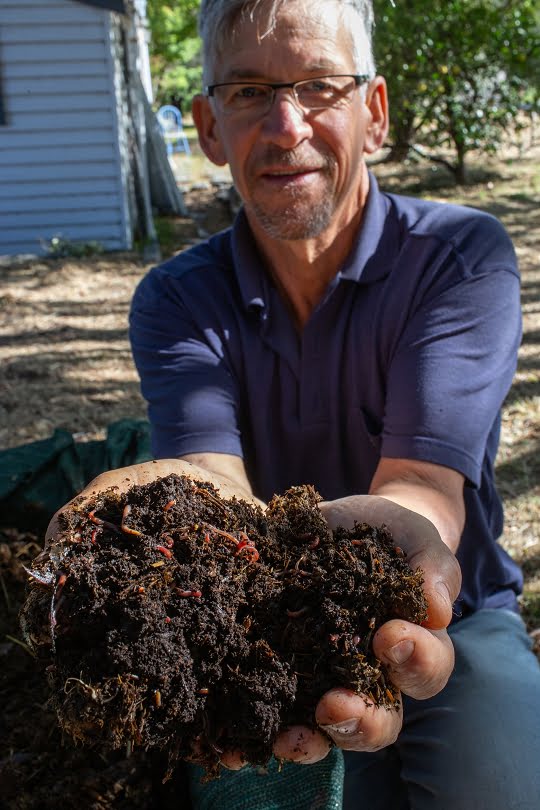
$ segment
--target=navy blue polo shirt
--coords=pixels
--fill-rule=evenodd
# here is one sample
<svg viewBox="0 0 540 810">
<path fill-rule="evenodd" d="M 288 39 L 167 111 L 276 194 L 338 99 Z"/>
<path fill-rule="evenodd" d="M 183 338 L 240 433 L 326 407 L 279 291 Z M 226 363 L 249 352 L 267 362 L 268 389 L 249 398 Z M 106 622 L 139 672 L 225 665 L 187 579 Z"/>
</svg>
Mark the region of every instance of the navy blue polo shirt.
<svg viewBox="0 0 540 810">
<path fill-rule="evenodd" d="M 458 553 L 463 573 L 463 586 L 457 611 L 463 615 L 481 607 L 514 607 L 522 585 L 520 570 L 496 542 L 502 531 L 503 515 L 493 476 L 499 436 L 501 405 L 512 381 L 520 338 L 519 278 L 512 244 L 499 222 L 482 211 L 382 193 L 373 177 L 358 240 L 300 335 L 283 300 L 270 279 L 242 211 L 234 226 L 151 270 L 136 289 L 130 318 L 132 348 L 152 426 L 154 456 L 168 459 L 192 453 L 219 452 L 242 456 L 255 494 L 264 500 L 294 484 L 313 484 L 325 500 L 367 492 L 381 456 L 422 460 L 451 467 L 465 476 L 466 525 Z"/>
</svg>

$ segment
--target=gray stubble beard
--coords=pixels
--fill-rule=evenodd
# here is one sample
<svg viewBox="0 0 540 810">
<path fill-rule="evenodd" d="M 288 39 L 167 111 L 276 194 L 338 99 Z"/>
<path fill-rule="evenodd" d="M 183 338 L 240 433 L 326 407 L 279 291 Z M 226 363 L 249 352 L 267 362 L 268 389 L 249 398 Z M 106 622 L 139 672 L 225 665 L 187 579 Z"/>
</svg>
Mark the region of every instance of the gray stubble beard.
<svg viewBox="0 0 540 810">
<path fill-rule="evenodd" d="M 250 211 L 260 226 L 270 238 L 279 240 L 296 241 L 318 237 L 329 227 L 336 209 L 331 180 L 335 162 L 332 156 L 325 155 L 324 174 L 330 180 L 327 192 L 317 207 L 310 206 L 309 200 L 304 200 L 302 191 L 292 192 L 290 203 L 285 208 L 275 212 L 269 211 L 263 206 L 254 201 L 245 203 L 246 210 Z M 294 152 L 285 152 L 280 149 L 268 150 L 266 158 L 269 162 L 276 156 L 277 161 L 281 163 L 288 162 L 293 169 L 305 165 L 307 161 L 298 159 Z"/>
<path fill-rule="evenodd" d="M 255 204 L 250 205 L 253 215 L 261 227 L 271 239 L 294 241 L 318 237 L 330 225 L 334 211 L 333 201 L 327 199 L 317 207 L 306 212 L 302 210 L 304 206 L 299 207 L 293 203 L 280 212 L 272 213 Z"/>
</svg>

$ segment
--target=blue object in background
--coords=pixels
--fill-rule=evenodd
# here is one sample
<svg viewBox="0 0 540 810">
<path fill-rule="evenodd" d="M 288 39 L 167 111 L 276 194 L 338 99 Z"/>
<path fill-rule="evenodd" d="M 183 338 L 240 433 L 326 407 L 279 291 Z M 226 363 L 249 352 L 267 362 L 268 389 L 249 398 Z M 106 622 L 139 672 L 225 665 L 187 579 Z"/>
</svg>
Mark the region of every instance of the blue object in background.
<svg viewBox="0 0 540 810">
<path fill-rule="evenodd" d="M 176 107 L 172 105 L 164 105 L 158 110 L 157 115 L 158 122 L 166 143 L 167 149 L 167 154 L 170 155 L 175 151 L 180 152 L 184 152 L 190 156 L 191 152 L 188 140 L 183 128 L 182 116 L 180 110 Z"/>
</svg>

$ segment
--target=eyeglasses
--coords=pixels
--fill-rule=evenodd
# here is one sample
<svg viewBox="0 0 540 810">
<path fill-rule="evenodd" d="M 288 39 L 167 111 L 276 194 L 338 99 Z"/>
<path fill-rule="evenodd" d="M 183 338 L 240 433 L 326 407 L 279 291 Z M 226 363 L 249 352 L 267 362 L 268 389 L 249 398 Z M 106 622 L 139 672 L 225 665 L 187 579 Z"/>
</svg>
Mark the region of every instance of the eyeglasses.
<svg viewBox="0 0 540 810">
<path fill-rule="evenodd" d="M 335 107 L 348 103 L 352 98 L 353 90 L 371 80 L 368 75 L 333 75 L 318 77 L 289 83 L 231 82 L 214 84 L 206 86 L 206 95 L 213 98 L 218 109 L 224 114 L 249 113 L 262 116 L 269 112 L 273 104 L 277 90 L 286 89 L 291 90 L 296 105 L 307 112 Z"/>
</svg>

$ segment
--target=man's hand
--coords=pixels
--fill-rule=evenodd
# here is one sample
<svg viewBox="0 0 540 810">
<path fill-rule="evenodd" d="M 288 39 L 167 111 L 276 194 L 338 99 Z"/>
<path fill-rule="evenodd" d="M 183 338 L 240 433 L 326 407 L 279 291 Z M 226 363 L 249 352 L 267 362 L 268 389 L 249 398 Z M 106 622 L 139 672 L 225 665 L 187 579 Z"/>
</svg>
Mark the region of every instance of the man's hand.
<svg viewBox="0 0 540 810">
<path fill-rule="evenodd" d="M 424 590 L 428 604 L 428 618 L 423 627 L 400 620 L 389 621 L 380 627 L 373 640 L 373 652 L 386 666 L 392 681 L 402 692 L 416 699 L 425 699 L 437 694 L 446 684 L 454 666 L 453 648 L 445 628 L 452 618 L 452 606 L 459 593 L 461 574 L 456 558 L 443 542 L 433 524 L 423 516 L 379 496 L 351 496 L 319 505 L 332 530 L 338 527 L 352 528 L 355 521 L 388 527 L 398 545 L 406 551 L 409 564 L 415 569 L 420 567 L 424 573 Z M 345 689 L 334 689 L 323 696 L 316 709 L 316 721 L 338 746 L 346 750 L 374 751 L 394 743 L 401 729 L 403 713 L 374 706 L 370 699 Z M 301 763 L 315 762 L 328 754 L 329 744 L 322 733 L 295 726 L 280 735 L 274 749 L 276 756 Z M 223 764 L 238 768 L 239 762 L 232 760 Z"/>
<path fill-rule="evenodd" d="M 181 459 L 172 459 L 146 462 L 140 464 L 108 471 L 100 475 L 88 484 L 77 497 L 91 498 L 109 489 L 114 488 L 120 493 L 126 492 L 129 488 L 135 485 L 144 485 L 174 473 L 180 475 L 184 475 L 198 481 L 205 481 L 214 485 L 219 491 L 221 497 L 226 498 L 237 497 L 263 507 L 265 506 L 228 477 Z M 45 538 L 47 544 L 53 541 L 58 531 L 58 516 L 67 507 L 63 507 L 53 517 L 49 524 Z"/>
<path fill-rule="evenodd" d="M 392 620 L 380 627 L 373 640 L 374 654 L 386 665 L 393 683 L 406 694 L 417 699 L 430 697 L 442 689 L 450 676 L 453 666 L 453 649 L 445 629 L 452 617 L 452 605 L 459 592 L 461 578 L 458 563 L 430 521 L 418 514 L 380 496 L 354 496 L 320 504 L 321 511 L 332 529 L 339 527 L 352 528 L 354 522 L 366 522 L 376 526 L 387 525 L 397 544 L 406 551 L 409 564 L 414 568 L 421 568 L 424 573 L 424 589 L 428 604 L 428 618 L 423 627 L 399 620 Z M 330 748 L 327 734 L 340 747 L 347 750 L 373 751 L 393 743 L 401 730 L 402 712 L 375 707 L 370 699 L 345 689 L 334 689 L 323 696 L 316 710 L 316 720 L 325 733 L 299 726 L 288 728 L 280 734 L 273 750 L 277 757 L 306 764 L 315 762 L 325 757 Z M 78 497 L 91 497 L 113 487 L 124 493 L 130 486 L 145 484 L 173 473 L 213 483 L 224 498 L 235 496 L 248 500 L 250 496 L 227 478 L 184 460 L 166 460 L 141 464 L 103 473 L 88 485 Z M 222 764 L 232 769 L 241 768 L 245 763 L 240 752 L 223 752 Z M 58 529 L 58 512 L 50 523 L 46 537 L 47 542 L 53 541 Z M 254 503 L 264 505 L 253 498 Z"/>
</svg>

